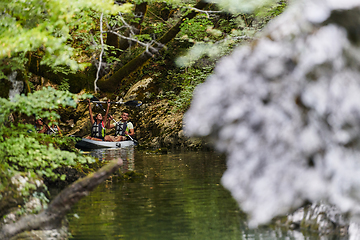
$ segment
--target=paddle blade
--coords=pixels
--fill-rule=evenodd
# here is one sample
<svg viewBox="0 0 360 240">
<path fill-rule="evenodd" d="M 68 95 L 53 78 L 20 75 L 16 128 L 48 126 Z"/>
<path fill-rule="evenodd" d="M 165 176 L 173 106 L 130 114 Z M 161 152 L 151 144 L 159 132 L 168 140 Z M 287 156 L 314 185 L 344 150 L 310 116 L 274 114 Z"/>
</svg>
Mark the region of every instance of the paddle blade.
<svg viewBox="0 0 360 240">
<path fill-rule="evenodd" d="M 96 103 L 97 106 L 101 108 L 105 113 L 106 111 L 102 105 L 99 101 L 99 99 L 95 97 L 92 97 L 90 100 L 95 103 Z"/>
<path fill-rule="evenodd" d="M 142 102 L 140 101 L 134 100 L 130 100 L 132 101 L 128 101 L 124 103 L 124 105 L 129 106 L 137 107 L 142 105 Z"/>
<path fill-rule="evenodd" d="M 136 107 L 143 105 L 141 101 L 133 100 L 129 100 L 131 101 L 123 102 L 111 102 L 109 103 L 118 104 L 123 104 L 127 106 Z M 90 100 L 95 103 L 100 104 L 101 107 L 101 103 L 108 103 L 105 101 L 99 101 L 99 99 L 95 97 L 92 97 Z"/>
</svg>

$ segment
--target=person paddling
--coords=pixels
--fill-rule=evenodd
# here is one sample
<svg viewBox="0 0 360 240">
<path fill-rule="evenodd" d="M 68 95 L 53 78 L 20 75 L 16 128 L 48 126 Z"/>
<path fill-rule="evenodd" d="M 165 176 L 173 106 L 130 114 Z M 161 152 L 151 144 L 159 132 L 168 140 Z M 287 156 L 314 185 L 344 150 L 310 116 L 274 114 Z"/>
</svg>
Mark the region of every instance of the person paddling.
<svg viewBox="0 0 360 240">
<path fill-rule="evenodd" d="M 110 129 L 115 127 L 115 132 L 114 136 L 106 135 L 104 139 L 105 141 L 109 141 L 114 142 L 127 140 L 128 138 L 127 136 L 133 137 L 135 133 L 134 130 L 133 124 L 130 122 L 128 122 L 129 117 L 129 113 L 125 112 L 123 112 L 121 116 L 121 117 L 120 121 L 115 124 L 116 125 L 110 123 L 110 120 L 114 120 L 112 116 L 109 116 L 109 120 L 108 120 L 105 128 Z M 108 113 L 110 104 L 110 102 L 108 101 L 106 113 Z"/>
<path fill-rule="evenodd" d="M 36 118 L 34 126 L 35 130 L 39 133 L 47 133 L 48 128 L 45 125 L 42 119 L 43 118 L 38 118 L 40 117 Z"/>
<path fill-rule="evenodd" d="M 88 100 L 90 117 L 90 121 L 92 125 L 91 134 L 90 136 L 86 137 L 86 139 L 96 140 L 99 141 L 103 141 L 105 136 L 105 129 L 104 121 L 106 124 L 107 119 L 108 111 L 106 113 L 104 117 L 105 118 L 103 118 L 101 113 L 99 113 L 95 116 L 95 120 L 92 113 L 92 111 L 91 104 L 89 98 Z"/>
<path fill-rule="evenodd" d="M 44 133 L 50 135 L 56 134 L 57 135 L 62 136 L 62 133 L 60 127 L 57 125 L 53 124 L 50 126 L 41 118 L 36 118 L 35 125 L 34 124 L 35 130 L 39 133 Z"/>
<path fill-rule="evenodd" d="M 50 125 L 52 126 L 47 126 L 48 128 L 47 132 L 45 133 L 49 135 L 54 135 L 54 134 L 56 135 L 63 136 L 62 133 L 62 132 L 59 126 L 54 124 Z"/>
</svg>

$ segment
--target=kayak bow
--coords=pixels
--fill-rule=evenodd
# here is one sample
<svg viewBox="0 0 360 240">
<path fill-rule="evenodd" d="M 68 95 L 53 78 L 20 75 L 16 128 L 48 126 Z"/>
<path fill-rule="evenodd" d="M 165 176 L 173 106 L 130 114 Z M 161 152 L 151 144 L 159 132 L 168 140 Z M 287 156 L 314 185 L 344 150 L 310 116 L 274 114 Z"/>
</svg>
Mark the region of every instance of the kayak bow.
<svg viewBox="0 0 360 240">
<path fill-rule="evenodd" d="M 129 140 L 125 141 L 113 142 L 103 141 L 89 140 L 91 139 L 82 138 L 82 140 L 76 143 L 75 147 L 82 150 L 89 150 L 105 148 L 122 148 L 135 145 L 134 144 L 134 142 Z"/>
</svg>

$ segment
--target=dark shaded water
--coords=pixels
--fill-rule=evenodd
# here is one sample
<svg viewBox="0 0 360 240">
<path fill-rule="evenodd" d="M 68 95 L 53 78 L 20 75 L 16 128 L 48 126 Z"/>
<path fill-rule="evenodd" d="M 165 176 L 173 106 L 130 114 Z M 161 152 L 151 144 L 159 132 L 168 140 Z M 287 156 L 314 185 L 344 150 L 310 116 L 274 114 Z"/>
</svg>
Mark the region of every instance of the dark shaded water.
<svg viewBox="0 0 360 240">
<path fill-rule="evenodd" d="M 306 237 L 297 232 L 282 232 L 281 230 L 263 229 L 248 230 L 246 226 L 246 217 L 240 210 L 228 191 L 224 189 L 220 183 L 220 179 L 226 167 L 224 158 L 213 152 L 183 152 L 163 154 L 149 154 L 131 149 L 122 152 L 110 150 L 91 153 L 101 159 L 112 159 L 120 156 L 125 159 L 122 172 L 134 171 L 141 174 L 137 176 L 130 174 L 130 178 L 126 180 L 110 179 L 98 187 L 88 196 L 79 202 L 68 216 L 73 239 L 93 240 L 118 239 L 318 239 Z"/>
</svg>

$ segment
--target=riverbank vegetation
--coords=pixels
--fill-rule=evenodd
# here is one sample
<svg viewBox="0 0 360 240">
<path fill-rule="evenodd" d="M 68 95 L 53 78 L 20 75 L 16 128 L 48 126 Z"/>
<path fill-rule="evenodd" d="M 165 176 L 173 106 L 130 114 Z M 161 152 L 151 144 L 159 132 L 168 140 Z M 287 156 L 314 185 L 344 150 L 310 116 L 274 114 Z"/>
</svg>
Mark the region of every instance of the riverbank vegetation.
<svg viewBox="0 0 360 240">
<path fill-rule="evenodd" d="M 132 87 L 145 79 L 151 79 L 151 84 L 137 88 L 137 97 L 141 96 L 145 108 L 133 111 L 133 121 L 137 123 L 136 127 L 146 133 L 138 134 L 150 144 L 155 139 L 161 139 L 173 143 L 173 136 L 181 137 L 182 115 L 189 107 L 194 89 L 212 73 L 218 60 L 232 51 L 236 46 L 256 39 L 256 35 L 266 24 L 270 20 L 282 12 L 286 6 L 286 1 L 264 1 L 265 5 L 257 6 L 246 1 L 240 1 L 237 11 L 225 1 L 218 3 L 187 1 L 149 2 L 137 1 L 121 4 L 115 4 L 111 1 L 82 0 L 54 1 L 44 1 L 40 0 L 24 1 L 5 0 L 0 3 L 1 14 L 0 29 L 0 125 L 0 169 L 1 173 L 0 190 L 0 211 L 3 218 L 11 209 L 24 206 L 31 195 L 44 199 L 44 195 L 35 194 L 37 189 L 47 187 L 39 183 L 44 177 L 64 180 L 66 175 L 56 173 L 56 169 L 63 167 L 82 168 L 94 160 L 71 151 L 71 138 L 37 134 L 33 126 L 36 117 L 48 119 L 50 124 L 66 125 L 63 135 L 76 132 L 73 127 L 86 128 L 80 119 L 89 117 L 83 114 L 74 118 L 78 100 L 89 97 L 89 92 L 100 98 L 132 100 L 127 93 Z"/>
</svg>

